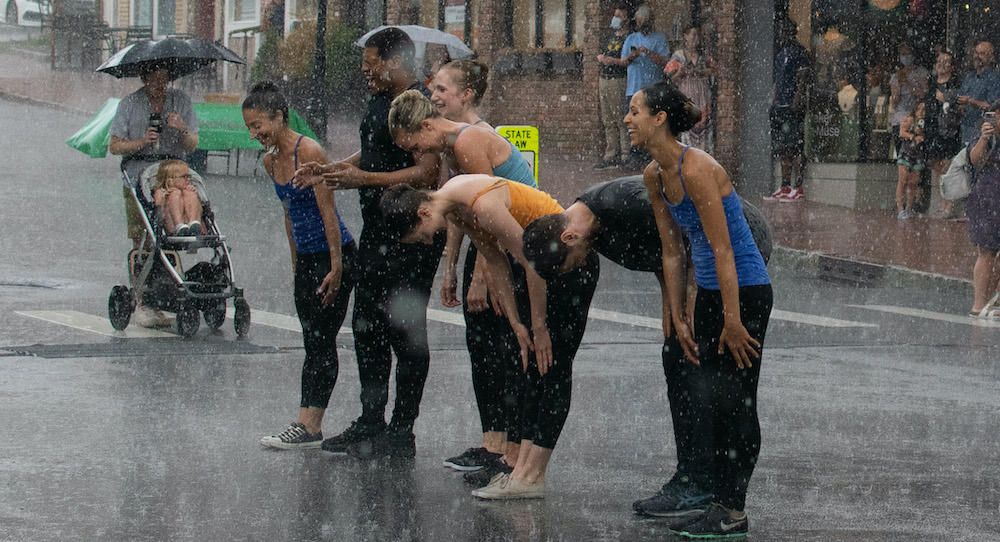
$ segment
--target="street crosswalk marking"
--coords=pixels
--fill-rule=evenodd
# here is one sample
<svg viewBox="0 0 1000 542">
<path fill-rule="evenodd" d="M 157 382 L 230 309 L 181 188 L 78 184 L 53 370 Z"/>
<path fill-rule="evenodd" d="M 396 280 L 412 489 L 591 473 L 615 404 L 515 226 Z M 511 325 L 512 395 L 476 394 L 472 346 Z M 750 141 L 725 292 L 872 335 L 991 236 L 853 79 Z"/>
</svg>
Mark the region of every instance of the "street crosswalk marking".
<svg viewBox="0 0 1000 542">
<path fill-rule="evenodd" d="M 1000 322 L 996 321 L 983 320 L 969 316 L 963 316 L 898 306 L 884 305 L 846 305 L 850 307 L 865 309 L 900 315 L 934 320 L 939 321 L 985 328 L 1000 328 Z"/>
<path fill-rule="evenodd" d="M 285 315 L 259 310 L 251 310 L 251 326 L 256 325 L 260 325 L 301 333 L 302 329 L 298 317 Z M 227 307 L 227 318 L 234 319 L 235 310 L 231 307 Z M 347 326 L 342 326 L 339 331 L 338 334 L 350 333 L 351 329 Z"/>
<path fill-rule="evenodd" d="M 771 313 L 771 320 L 780 320 L 798 323 L 803 323 L 815 326 L 839 328 L 852 327 L 878 327 L 877 323 L 873 324 L 839 319 L 781 310 L 773 309 Z M 590 308 L 589 318 L 655 329 L 661 329 L 661 319 L 634 315 L 599 309 Z"/>
<path fill-rule="evenodd" d="M 48 310 L 40 310 L 36 311 L 16 311 L 17 314 L 81 330 L 117 338 L 133 338 L 137 339 L 152 338 L 174 338 L 179 336 L 175 334 L 160 330 L 141 327 L 133 324 L 122 331 L 115 330 L 108 319 L 73 310 L 54 311 Z"/>
</svg>

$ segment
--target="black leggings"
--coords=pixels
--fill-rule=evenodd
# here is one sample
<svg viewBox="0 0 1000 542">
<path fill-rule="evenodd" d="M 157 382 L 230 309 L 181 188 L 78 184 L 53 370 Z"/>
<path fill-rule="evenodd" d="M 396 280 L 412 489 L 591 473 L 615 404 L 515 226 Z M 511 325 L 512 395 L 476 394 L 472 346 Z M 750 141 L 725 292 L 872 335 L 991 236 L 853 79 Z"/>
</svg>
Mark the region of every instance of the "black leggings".
<svg viewBox="0 0 1000 542">
<path fill-rule="evenodd" d="M 339 366 L 336 339 L 347 312 L 348 303 L 354 284 L 354 265 L 357 251 L 356 244 L 352 241 L 342 246 L 342 261 L 343 269 L 340 287 L 334 301 L 324 308 L 317 290 L 331 269 L 330 254 L 326 252 L 296 255 L 294 286 L 294 296 L 295 306 L 302 330 L 305 358 L 302 369 L 300 407 L 326 408 L 338 377 Z"/>
<path fill-rule="evenodd" d="M 754 367 L 740 370 L 728 349 L 721 357 L 717 352 L 718 340 L 723 328 L 723 309 L 721 291 L 699 288 L 695 305 L 694 332 L 700 355 L 700 368 L 684 359 L 682 349 L 674 336 L 666 340 L 663 351 L 663 360 L 677 449 L 677 476 L 686 476 L 701 487 L 714 493 L 717 502 L 730 509 L 740 510 L 744 508 L 747 488 L 759 454 L 761 438 L 757 409 L 757 390 L 761 359 L 752 360 Z M 772 290 L 770 285 L 740 287 L 739 291 L 741 320 L 749 334 L 763 345 L 772 305 Z"/>
<path fill-rule="evenodd" d="M 369 235 L 367 229 L 362 234 L 358 257 L 359 269 L 352 323 L 361 385 L 362 420 L 373 423 L 383 422 L 388 398 L 388 386 L 394 350 L 397 358 L 395 403 L 391 423 L 394 430 L 411 431 L 418 413 L 429 366 L 429 349 L 427 339 L 426 311 L 431 289 L 445 241 L 443 233 L 436 237 L 433 245 L 403 244 L 375 234 Z"/>
<path fill-rule="evenodd" d="M 507 379 L 520 362 L 518 343 L 506 317 L 497 315 L 492 307 L 480 312 L 469 312 L 467 298 L 478 252 L 471 242 L 465 259 L 462 291 L 463 313 L 466 324 L 466 341 L 470 356 L 472 380 L 483 432 L 502 432 L 506 430 L 506 412 L 515 406 L 516 398 L 508 396 Z M 520 277 L 523 282 L 523 270 Z M 490 298 L 491 303 L 498 302 Z"/>
<path fill-rule="evenodd" d="M 529 355 L 528 371 L 523 373 L 523 408 L 521 412 L 521 438 L 543 448 L 553 449 L 568 416 L 571 401 L 572 381 L 572 364 L 584 334 L 589 308 L 599 277 L 599 258 L 596 251 L 592 251 L 587 258 L 585 265 L 547 282 L 547 303 L 546 320 L 551 339 L 553 363 L 544 376 L 540 376 L 534 354 Z M 530 321 L 530 302 L 526 288 L 518 291 L 518 308 L 521 319 L 527 325 Z"/>
</svg>

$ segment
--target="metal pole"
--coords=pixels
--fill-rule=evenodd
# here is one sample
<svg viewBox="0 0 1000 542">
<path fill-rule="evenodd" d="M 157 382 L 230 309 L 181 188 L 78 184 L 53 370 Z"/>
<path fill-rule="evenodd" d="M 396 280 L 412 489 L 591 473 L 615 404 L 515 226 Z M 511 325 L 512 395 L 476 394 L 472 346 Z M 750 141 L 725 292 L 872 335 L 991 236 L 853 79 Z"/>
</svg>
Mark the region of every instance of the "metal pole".
<svg viewBox="0 0 1000 542">
<path fill-rule="evenodd" d="M 312 121 L 311 123 L 321 144 L 325 144 L 327 139 L 327 113 L 325 103 L 325 63 L 326 59 L 325 44 L 327 13 L 327 0 L 318 0 L 316 35 L 316 42 L 313 67 L 313 90 L 310 97 L 310 106 L 309 115 Z"/>
</svg>

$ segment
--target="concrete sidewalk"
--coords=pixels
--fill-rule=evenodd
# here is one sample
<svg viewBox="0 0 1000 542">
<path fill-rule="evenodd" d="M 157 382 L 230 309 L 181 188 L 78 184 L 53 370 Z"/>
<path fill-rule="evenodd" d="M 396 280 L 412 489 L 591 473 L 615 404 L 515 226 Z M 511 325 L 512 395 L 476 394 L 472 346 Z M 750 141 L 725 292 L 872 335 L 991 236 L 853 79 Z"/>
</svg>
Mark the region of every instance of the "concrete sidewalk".
<svg viewBox="0 0 1000 542">
<path fill-rule="evenodd" d="M 761 195 L 741 194 L 750 202 L 761 207 L 770 221 L 776 245 L 775 263 L 798 266 L 806 273 L 869 284 L 887 281 L 906 284 L 925 283 L 927 287 L 954 290 L 958 295 L 971 294 L 971 278 L 975 252 L 969 241 L 965 224 L 928 218 L 899 221 L 892 210 L 857 210 L 807 202 L 783 203 L 762 201 Z M 0 52 L 0 99 L 37 104 L 81 114 L 81 123 L 109 97 L 123 97 L 141 86 L 138 79 L 119 80 L 105 74 L 50 70 L 48 53 L 44 47 L 19 47 L 15 45 Z M 572 161 L 546 159 L 544 140 L 539 167 L 541 186 L 565 205 L 571 203 L 579 193 L 596 182 L 639 172 L 633 171 L 591 169 L 598 155 Z M 357 149 L 357 127 L 355 123 L 331 120 L 328 147 L 332 158 L 348 155 Z M 191 96 L 197 102 L 201 96 Z"/>
</svg>

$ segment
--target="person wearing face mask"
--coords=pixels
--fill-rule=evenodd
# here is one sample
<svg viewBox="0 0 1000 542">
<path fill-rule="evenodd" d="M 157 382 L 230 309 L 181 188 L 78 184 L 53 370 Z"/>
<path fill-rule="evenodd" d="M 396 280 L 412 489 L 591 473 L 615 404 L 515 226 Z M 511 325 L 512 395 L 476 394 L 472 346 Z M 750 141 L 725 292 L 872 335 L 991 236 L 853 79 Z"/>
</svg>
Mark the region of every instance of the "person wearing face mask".
<svg viewBox="0 0 1000 542">
<path fill-rule="evenodd" d="M 890 78 L 890 98 L 891 124 L 895 149 L 898 155 L 900 143 L 900 126 L 903 121 L 923 98 L 926 93 L 929 74 L 926 69 L 915 64 L 915 58 L 910 45 L 904 41 L 899 44 L 898 50 L 900 67 Z"/>
<path fill-rule="evenodd" d="M 648 5 L 641 5 L 636 9 L 634 17 L 635 29 L 626 39 L 621 54 L 621 59 L 627 62 L 626 90 L 626 102 L 630 102 L 633 95 L 645 87 L 659 82 L 662 78 L 662 71 L 668 62 L 670 54 L 669 46 L 664 35 L 653 31 L 654 14 Z M 651 159 L 647 151 L 641 149 L 631 148 L 629 161 L 624 167 L 629 170 L 642 170 Z"/>
<path fill-rule="evenodd" d="M 604 127 L 605 147 L 603 159 L 595 165 L 593 169 L 605 169 L 619 166 L 627 160 L 629 147 L 627 130 L 621 120 L 624 114 L 624 101 L 628 60 L 621 58 L 625 40 L 628 34 L 627 8 L 620 6 L 615 9 L 610 25 L 610 30 L 601 53 L 596 57 L 600 64 L 599 97 L 601 121 Z"/>
</svg>

